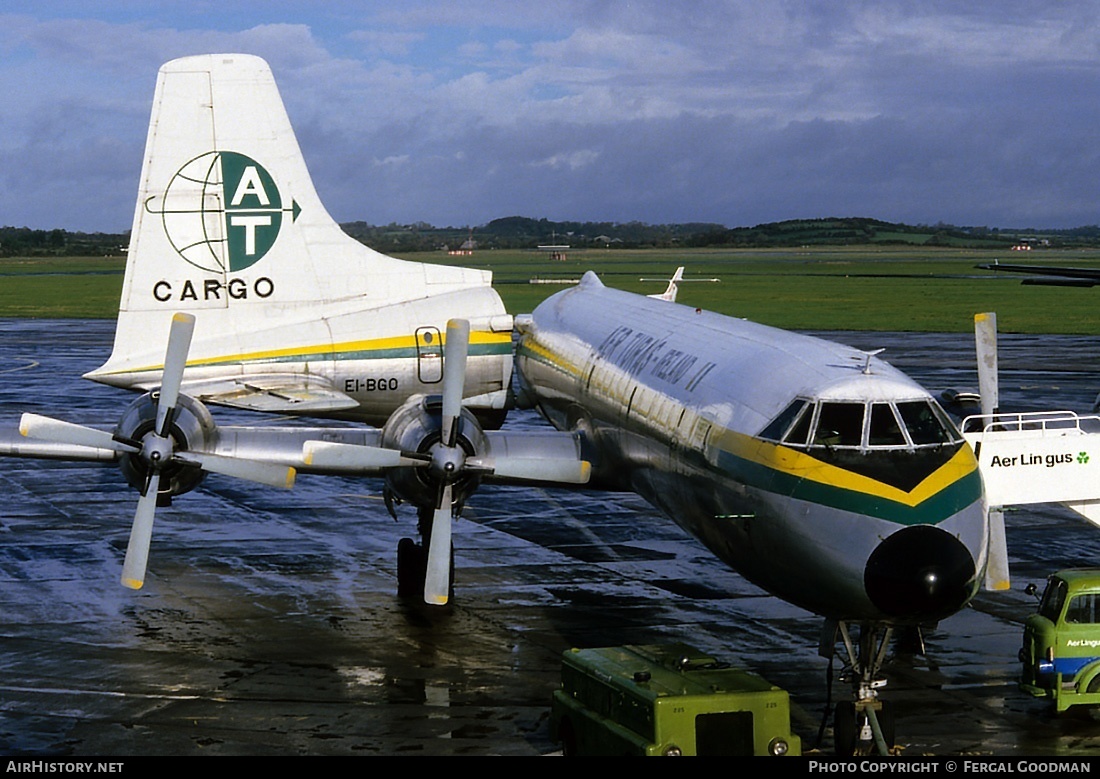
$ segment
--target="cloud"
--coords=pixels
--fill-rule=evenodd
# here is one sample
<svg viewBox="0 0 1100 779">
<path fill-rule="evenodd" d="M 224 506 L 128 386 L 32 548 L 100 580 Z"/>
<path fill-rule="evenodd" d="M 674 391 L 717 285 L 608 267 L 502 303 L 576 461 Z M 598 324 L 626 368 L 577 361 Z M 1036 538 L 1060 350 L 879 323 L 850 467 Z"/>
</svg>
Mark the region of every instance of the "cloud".
<svg viewBox="0 0 1100 779">
<path fill-rule="evenodd" d="M 156 70 L 165 59 L 203 52 L 240 51 L 264 56 L 271 64 L 320 193 L 337 219 L 474 225 L 505 214 L 662 222 L 706 220 L 738 225 L 802 216 L 855 215 L 920 222 L 1061 226 L 1097 222 L 1094 190 L 1100 167 L 1092 132 L 1100 117 L 1100 26 L 1094 4 L 1077 0 L 1040 7 L 1017 1 L 985 6 L 948 0 L 920 3 L 848 0 L 829 4 L 638 0 L 629 4 L 554 0 L 531 4 L 468 0 L 452 3 L 364 3 L 349 7 L 242 2 L 219 12 L 161 3 L 138 13 L 106 2 L 79 19 L 41 11 L 0 17 L 0 85 L 11 107 L 0 118 L 0 222 L 116 231 L 128 225 Z"/>
</svg>

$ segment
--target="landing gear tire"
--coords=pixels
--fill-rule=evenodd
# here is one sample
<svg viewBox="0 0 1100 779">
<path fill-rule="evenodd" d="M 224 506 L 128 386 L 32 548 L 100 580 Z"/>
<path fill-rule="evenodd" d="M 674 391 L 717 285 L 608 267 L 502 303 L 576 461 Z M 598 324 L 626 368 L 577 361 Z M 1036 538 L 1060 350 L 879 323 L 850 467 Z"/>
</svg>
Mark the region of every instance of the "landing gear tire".
<svg viewBox="0 0 1100 779">
<path fill-rule="evenodd" d="M 857 748 L 866 744 L 860 745 L 860 737 L 867 719 L 866 714 L 862 712 L 857 712 L 854 702 L 838 702 L 834 711 L 834 750 L 836 755 L 848 757 L 857 754 Z M 876 716 L 887 751 L 895 747 L 896 731 L 896 720 L 894 711 L 890 702 L 881 701 Z"/>
<path fill-rule="evenodd" d="M 427 558 L 427 550 L 411 538 L 403 538 L 398 542 L 397 554 L 398 596 L 404 598 L 423 597 Z"/>
<path fill-rule="evenodd" d="M 837 756 L 849 757 L 854 755 L 860 728 L 857 720 L 854 702 L 837 702 L 834 712 L 834 751 Z"/>
<path fill-rule="evenodd" d="M 397 550 L 397 568 L 398 586 L 397 593 L 399 597 L 412 599 L 423 600 L 427 565 L 428 551 L 427 547 L 408 537 L 400 539 Z M 449 596 L 453 600 L 454 592 L 454 553 L 452 544 L 450 559 L 450 577 Z"/>
</svg>

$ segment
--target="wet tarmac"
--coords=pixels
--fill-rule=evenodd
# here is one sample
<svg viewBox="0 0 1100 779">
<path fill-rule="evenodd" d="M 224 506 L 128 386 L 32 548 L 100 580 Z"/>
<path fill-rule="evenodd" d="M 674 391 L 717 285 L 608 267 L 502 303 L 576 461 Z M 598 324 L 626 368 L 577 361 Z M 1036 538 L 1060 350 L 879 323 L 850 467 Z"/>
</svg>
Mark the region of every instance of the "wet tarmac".
<svg viewBox="0 0 1100 779">
<path fill-rule="evenodd" d="M 569 647 L 684 641 L 765 676 L 792 694 L 794 730 L 813 751 L 826 698 L 827 661 L 817 655 L 819 620 L 755 589 L 634 495 L 483 487 L 455 528 L 457 580 L 455 605 L 435 611 L 397 599 L 395 551 L 399 538 L 414 535 L 415 516 L 407 510 L 396 523 L 383 507 L 377 482 L 302 476 L 292 492 L 278 492 L 214 476 L 158 514 L 148 581 L 136 594 L 117 584 L 136 498 L 113 467 L 7 459 L 0 462 L 0 748 L 5 755 L 106 756 L 171 755 L 546 755 L 555 752 L 546 727 L 561 652 Z M 905 755 L 1100 755 L 1100 721 L 1054 715 L 1015 687 L 1022 621 L 1035 604 L 1022 587 L 1063 566 L 1100 564 L 1100 532 L 1058 506 L 1009 513 L 1007 524 L 1014 583 L 1010 593 L 986 594 L 928 635 L 926 656 L 894 653 L 885 692 L 897 709 L 899 746 Z M 0 320 L 0 428 L 13 429 L 22 410 L 103 426 L 113 425 L 132 396 L 78 379 L 109 354 L 114 322 Z M 1003 406 L 1016 408 L 1088 410 L 1100 389 L 1100 338 L 1004 336 L 1001 352 Z M 832 336 L 864 349 L 887 347 L 883 356 L 934 390 L 975 384 L 972 337 L 962 336 L 845 333 Z M 519 415 L 508 424 L 539 425 L 532 415 Z M 828 730 L 818 748 L 832 751 Z M 242 420 L 215 410 L 219 421 Z"/>
</svg>

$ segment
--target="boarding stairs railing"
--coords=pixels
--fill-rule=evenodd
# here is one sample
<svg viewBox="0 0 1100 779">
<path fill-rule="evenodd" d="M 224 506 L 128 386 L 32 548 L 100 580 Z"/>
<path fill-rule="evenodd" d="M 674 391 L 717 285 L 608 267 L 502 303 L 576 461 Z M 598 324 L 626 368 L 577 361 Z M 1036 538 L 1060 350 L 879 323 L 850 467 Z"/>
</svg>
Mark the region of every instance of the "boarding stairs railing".
<svg viewBox="0 0 1100 779">
<path fill-rule="evenodd" d="M 975 451 L 990 508 L 1041 503 L 1062 503 L 1095 524 L 1100 525 L 1100 416 L 1079 414 L 1069 411 L 1046 411 L 1042 412 L 985 414 L 967 417 L 962 424 L 963 435 Z"/>
</svg>

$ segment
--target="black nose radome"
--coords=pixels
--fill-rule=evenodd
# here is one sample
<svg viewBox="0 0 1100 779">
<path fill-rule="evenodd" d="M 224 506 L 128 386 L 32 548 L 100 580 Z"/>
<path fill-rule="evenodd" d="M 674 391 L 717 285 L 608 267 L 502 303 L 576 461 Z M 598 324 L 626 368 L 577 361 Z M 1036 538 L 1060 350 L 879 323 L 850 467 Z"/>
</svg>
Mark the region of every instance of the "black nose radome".
<svg viewBox="0 0 1100 779">
<path fill-rule="evenodd" d="M 876 607 L 891 617 L 921 621 L 937 620 L 952 615 L 965 605 L 973 595 L 976 572 L 974 560 L 966 547 L 955 537 L 936 527 L 922 525 L 907 528 L 895 533 L 882 542 L 870 556 L 865 570 L 864 584 L 869 597 Z"/>
</svg>

